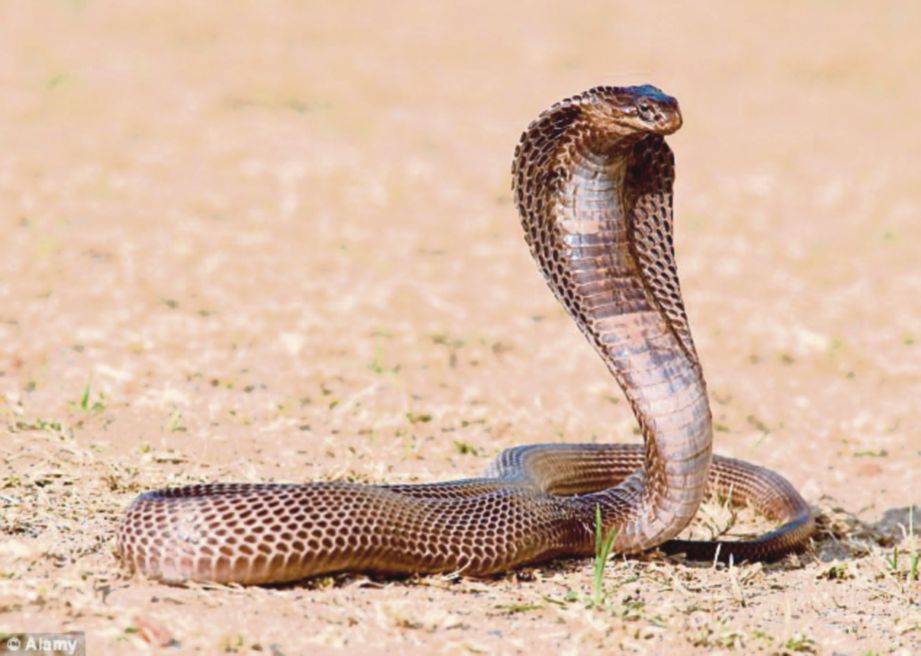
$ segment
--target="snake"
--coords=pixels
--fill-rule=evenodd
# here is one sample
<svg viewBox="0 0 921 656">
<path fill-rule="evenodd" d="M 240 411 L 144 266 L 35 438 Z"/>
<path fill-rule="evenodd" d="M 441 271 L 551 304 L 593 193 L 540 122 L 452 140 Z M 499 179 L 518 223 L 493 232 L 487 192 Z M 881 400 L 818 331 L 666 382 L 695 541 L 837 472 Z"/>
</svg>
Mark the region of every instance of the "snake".
<svg viewBox="0 0 921 656">
<path fill-rule="evenodd" d="M 516 148 L 512 168 L 512 190 L 529 249 L 552 292 L 600 356 L 622 390 L 638 422 L 643 444 L 536 444 L 505 449 L 479 478 L 420 484 L 362 484 L 339 481 L 296 483 L 213 483 L 161 489 L 139 495 L 123 514 L 117 532 L 116 554 L 128 569 L 169 584 L 190 581 L 273 585 L 342 571 L 386 575 L 445 573 L 482 577 L 560 557 L 588 557 L 596 552 L 598 530 L 611 537 L 613 553 L 628 555 L 654 550 L 706 559 L 773 560 L 805 547 L 816 526 L 809 506 L 787 479 L 769 469 L 712 453 L 713 421 L 705 383 L 680 290 L 673 240 L 674 155 L 664 139 L 683 125 L 677 100 L 653 86 L 598 86 L 554 104 L 527 127 Z M 719 495 L 733 504 L 750 505 L 777 527 L 750 540 L 677 540 L 707 495 Z"/>
</svg>

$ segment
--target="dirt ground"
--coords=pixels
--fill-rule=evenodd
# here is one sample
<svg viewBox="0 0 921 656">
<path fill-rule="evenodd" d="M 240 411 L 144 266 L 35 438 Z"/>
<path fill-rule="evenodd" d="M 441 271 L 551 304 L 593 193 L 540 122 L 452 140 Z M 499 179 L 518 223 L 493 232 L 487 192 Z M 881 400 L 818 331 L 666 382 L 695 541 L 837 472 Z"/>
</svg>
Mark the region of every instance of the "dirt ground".
<svg viewBox="0 0 921 656">
<path fill-rule="evenodd" d="M 0 3 L 0 577 L 0 632 L 85 630 L 89 653 L 440 654 L 740 653 L 921 654 L 921 584 L 912 578 L 909 514 L 921 500 L 921 277 L 917 245 L 921 237 L 921 82 L 921 5 L 911 2 L 544 3 L 156 2 L 14 0 Z M 200 481 L 433 481 L 477 475 L 501 449 L 526 442 L 637 441 L 632 415 L 605 369 L 546 289 L 525 248 L 509 190 L 511 153 L 524 126 L 552 102 L 597 84 L 648 83 L 679 98 L 686 123 L 670 140 L 677 157 L 677 250 L 686 302 L 714 407 L 717 452 L 754 461 L 786 474 L 821 515 L 813 550 L 777 564 L 718 567 L 655 556 L 610 562 L 603 605 L 591 605 L 592 562 L 565 560 L 487 580 L 425 577 L 399 581 L 344 575 L 278 588 L 161 585 L 124 574 L 112 552 L 119 513 L 140 490 Z"/>
</svg>

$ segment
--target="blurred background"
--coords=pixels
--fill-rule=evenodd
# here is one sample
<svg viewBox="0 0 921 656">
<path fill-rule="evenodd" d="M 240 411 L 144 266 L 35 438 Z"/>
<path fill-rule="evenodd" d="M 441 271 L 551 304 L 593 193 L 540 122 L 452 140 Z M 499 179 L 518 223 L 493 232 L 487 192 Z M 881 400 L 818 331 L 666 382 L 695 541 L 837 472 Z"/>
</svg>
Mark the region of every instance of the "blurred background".
<svg viewBox="0 0 921 656">
<path fill-rule="evenodd" d="M 532 441 L 635 441 L 632 416 L 601 364 L 546 289 L 526 251 L 510 193 L 509 163 L 521 130 L 552 102 L 599 84 L 655 84 L 681 102 L 685 127 L 668 139 L 677 157 L 676 212 L 678 262 L 690 320 L 712 394 L 718 450 L 783 471 L 813 504 L 831 500 L 872 523 L 918 500 L 921 276 L 918 266 L 921 129 L 921 6 L 913 2 L 362 2 L 13 0 L 0 4 L 0 386 L 5 399 L 7 468 L 17 500 L 6 520 L 31 540 L 78 545 L 77 564 L 98 572 L 118 569 L 105 548 L 119 511 L 140 488 L 200 480 L 433 480 L 474 475 L 502 448 Z M 40 513 L 63 504 L 70 519 L 50 528 Z"/>
</svg>

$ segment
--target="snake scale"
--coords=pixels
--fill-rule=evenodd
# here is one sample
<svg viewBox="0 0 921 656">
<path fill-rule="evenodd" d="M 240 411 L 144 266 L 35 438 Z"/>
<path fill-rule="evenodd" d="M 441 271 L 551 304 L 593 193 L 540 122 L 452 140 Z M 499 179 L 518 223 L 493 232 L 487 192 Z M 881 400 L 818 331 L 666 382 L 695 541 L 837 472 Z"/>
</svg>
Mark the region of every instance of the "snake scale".
<svg viewBox="0 0 921 656">
<path fill-rule="evenodd" d="M 677 101 L 653 86 L 597 87 L 555 104 L 527 127 L 516 150 L 512 170 L 514 195 L 530 249 L 549 286 L 601 357 L 625 394 L 643 432 L 643 445 L 547 444 L 516 447 L 503 452 L 481 478 L 419 485 L 365 485 L 336 482 L 296 484 L 208 484 L 159 490 L 140 495 L 127 510 L 118 530 L 117 553 L 128 568 L 167 582 L 191 580 L 252 584 L 284 582 L 342 570 L 390 574 L 448 572 L 482 576 L 559 556 L 591 555 L 595 547 L 595 517 L 599 509 L 605 531 L 617 531 L 613 551 L 629 555 L 656 547 L 698 558 L 772 559 L 803 546 L 814 529 L 810 508 L 781 475 L 744 462 L 712 455 L 712 422 L 705 384 L 681 296 L 673 247 L 672 200 L 674 157 L 664 138 L 683 124 Z M 698 542 L 673 539 L 689 524 L 706 494 L 715 492 L 753 506 L 780 526 L 751 541 Z"/>
</svg>

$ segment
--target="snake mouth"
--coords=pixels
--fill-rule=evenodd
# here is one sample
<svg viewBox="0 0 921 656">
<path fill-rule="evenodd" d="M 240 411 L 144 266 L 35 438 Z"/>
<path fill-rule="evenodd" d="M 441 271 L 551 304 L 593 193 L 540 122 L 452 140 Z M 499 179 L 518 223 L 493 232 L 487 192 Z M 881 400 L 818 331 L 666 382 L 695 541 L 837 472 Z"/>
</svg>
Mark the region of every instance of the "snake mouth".
<svg viewBox="0 0 921 656">
<path fill-rule="evenodd" d="M 613 122 L 632 132 L 650 134 L 669 135 L 675 132 L 681 127 L 683 122 L 680 112 L 677 108 L 663 108 L 650 104 L 644 104 L 640 102 L 625 111 L 619 116 L 615 118 Z"/>
</svg>

